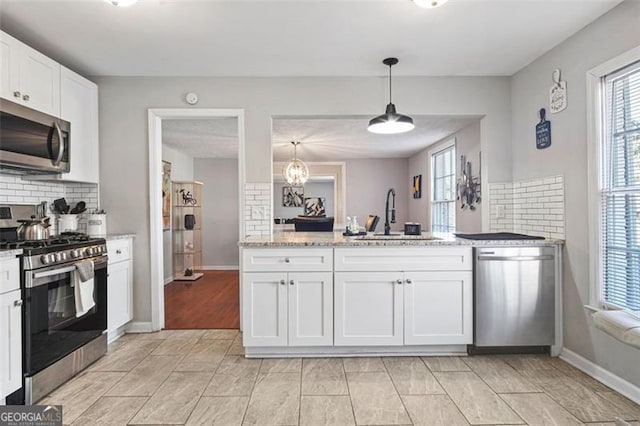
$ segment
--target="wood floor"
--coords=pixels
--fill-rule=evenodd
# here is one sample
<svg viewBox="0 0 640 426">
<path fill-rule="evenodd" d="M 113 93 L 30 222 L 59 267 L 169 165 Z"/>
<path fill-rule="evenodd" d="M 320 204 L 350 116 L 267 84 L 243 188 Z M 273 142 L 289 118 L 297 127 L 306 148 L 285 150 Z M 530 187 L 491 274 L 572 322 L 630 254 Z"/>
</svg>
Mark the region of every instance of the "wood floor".
<svg viewBox="0 0 640 426">
<path fill-rule="evenodd" d="M 194 282 L 174 281 L 164 287 L 165 307 L 165 329 L 239 329 L 239 271 L 204 271 L 204 277 Z"/>
</svg>

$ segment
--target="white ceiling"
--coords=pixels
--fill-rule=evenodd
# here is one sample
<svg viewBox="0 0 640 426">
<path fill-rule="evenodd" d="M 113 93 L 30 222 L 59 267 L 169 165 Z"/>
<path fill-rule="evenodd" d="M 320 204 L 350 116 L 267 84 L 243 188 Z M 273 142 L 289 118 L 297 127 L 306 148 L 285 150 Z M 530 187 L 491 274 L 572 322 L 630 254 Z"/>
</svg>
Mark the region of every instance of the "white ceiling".
<svg viewBox="0 0 640 426">
<path fill-rule="evenodd" d="M 480 116 L 413 116 L 416 127 L 412 132 L 395 135 L 380 135 L 371 133 L 366 130 L 369 117 L 325 118 L 282 118 L 274 119 L 272 137 L 274 161 L 287 161 L 293 158 L 293 147 L 290 142 L 299 139 L 298 157 L 304 161 L 338 161 L 350 159 L 385 158 L 406 158 L 420 151 L 426 147 L 454 133 L 475 121 L 480 120 Z"/>
<path fill-rule="evenodd" d="M 73 69 L 86 75 L 273 76 L 376 76 L 387 73 L 379 61 L 388 56 L 398 56 L 401 61 L 395 71 L 397 75 L 511 75 L 616 5 L 622 0 L 453 0 L 438 9 L 421 9 L 408 0 L 291 0 L 287 1 L 201 0 L 141 0 L 129 8 L 116 8 L 102 0 L 0 0 L 1 28 Z"/>
<path fill-rule="evenodd" d="M 162 143 L 189 155 L 194 158 L 208 158 L 229 159 L 238 158 L 238 126 L 236 118 L 211 118 L 203 119 L 162 120 Z"/>
</svg>

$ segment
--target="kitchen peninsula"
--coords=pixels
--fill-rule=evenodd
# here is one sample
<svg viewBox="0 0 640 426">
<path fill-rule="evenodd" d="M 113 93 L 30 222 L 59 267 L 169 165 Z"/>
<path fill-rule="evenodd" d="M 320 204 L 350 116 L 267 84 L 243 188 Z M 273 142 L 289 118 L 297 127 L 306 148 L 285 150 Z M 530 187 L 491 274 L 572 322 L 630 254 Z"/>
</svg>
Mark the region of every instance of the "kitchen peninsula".
<svg viewBox="0 0 640 426">
<path fill-rule="evenodd" d="M 403 355 L 458 355 L 467 353 L 467 345 L 473 344 L 473 247 L 517 247 L 552 246 L 556 252 L 555 318 L 561 318 L 561 240 L 495 240 L 475 241 L 446 236 L 436 238 L 427 233 L 417 236 L 376 236 L 345 237 L 340 233 L 321 233 L 284 232 L 265 237 L 249 237 L 239 242 L 241 250 L 241 289 L 244 345 L 247 357 Z M 555 343 L 551 348 L 552 355 L 557 355 L 562 342 L 561 321 L 555 321 Z"/>
</svg>

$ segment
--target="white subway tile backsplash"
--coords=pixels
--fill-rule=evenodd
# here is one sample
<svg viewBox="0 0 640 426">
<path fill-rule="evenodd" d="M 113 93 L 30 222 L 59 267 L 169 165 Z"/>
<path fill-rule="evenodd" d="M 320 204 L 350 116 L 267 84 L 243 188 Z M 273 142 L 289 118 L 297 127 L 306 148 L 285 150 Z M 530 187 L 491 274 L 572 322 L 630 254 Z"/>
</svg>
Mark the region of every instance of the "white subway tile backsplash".
<svg viewBox="0 0 640 426">
<path fill-rule="evenodd" d="M 271 227 L 271 193 L 270 193 L 272 185 L 269 183 L 246 183 L 244 190 L 244 197 L 245 207 L 244 211 L 245 223 L 245 234 L 248 236 L 263 236 L 269 234 Z M 260 218 L 253 217 L 253 209 L 257 208 L 264 210 L 264 217 Z"/>
</svg>

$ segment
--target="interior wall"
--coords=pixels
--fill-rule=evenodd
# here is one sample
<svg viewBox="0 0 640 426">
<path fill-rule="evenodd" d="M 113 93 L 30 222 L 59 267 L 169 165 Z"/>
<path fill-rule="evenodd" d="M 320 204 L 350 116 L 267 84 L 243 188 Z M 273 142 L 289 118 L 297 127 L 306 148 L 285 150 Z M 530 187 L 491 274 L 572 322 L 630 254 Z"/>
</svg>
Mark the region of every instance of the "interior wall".
<svg viewBox="0 0 640 426">
<path fill-rule="evenodd" d="M 411 192 L 408 199 L 409 207 L 409 221 L 422 223 L 422 230 L 430 231 L 431 227 L 431 162 L 429 152 L 437 151 L 439 147 L 445 144 L 454 137 L 456 141 L 456 176 L 461 176 L 460 156 L 464 154 L 472 165 L 472 175 L 477 176 L 479 172 L 481 141 L 481 121 L 469 125 L 450 136 L 428 147 L 408 159 L 408 177 L 409 181 L 416 175 L 422 174 L 422 198 L 414 199 Z M 472 212 L 470 209 L 462 210 L 458 201 L 456 207 L 456 230 L 460 232 L 482 232 L 482 221 L 483 203 L 475 204 L 476 210 Z"/>
<path fill-rule="evenodd" d="M 204 269 L 236 269 L 239 264 L 238 236 L 239 226 L 239 214 L 238 159 L 211 159 L 195 158 L 194 163 L 194 179 L 203 183 L 202 200 L 202 245 L 203 265 Z"/>
<path fill-rule="evenodd" d="M 98 77 L 92 78 L 100 87 L 99 111 L 100 119 L 101 206 L 110 212 L 110 232 L 135 232 L 134 267 L 134 321 L 151 322 L 151 291 L 149 254 L 150 238 L 149 231 L 148 108 L 191 108 L 184 100 L 185 92 L 196 92 L 201 100 L 195 108 L 241 108 L 245 110 L 245 146 L 246 178 L 247 184 L 271 182 L 272 165 L 271 148 L 271 117 L 293 115 L 379 115 L 387 101 L 388 79 L 383 74 L 377 77 L 236 78 L 230 77 Z M 506 77 L 396 77 L 394 81 L 394 97 L 404 113 L 421 114 L 482 115 L 482 140 L 487 181 L 511 181 L 510 108 L 510 79 Z M 130 218 L 134 216 L 140 219 L 132 227 Z"/>
<path fill-rule="evenodd" d="M 588 193 L 590 189 L 587 184 L 586 71 L 628 50 L 640 45 L 640 2 L 626 1 L 514 75 L 512 81 L 512 101 L 513 175 L 515 180 L 520 180 L 550 176 L 563 175 L 565 184 L 566 242 L 564 253 L 564 315 L 563 319 L 565 347 L 640 387 L 640 351 L 624 344 L 596 329 L 584 305 L 589 304 L 589 256 Z M 548 107 L 552 73 L 555 68 L 560 68 L 568 89 L 568 108 L 557 114 L 546 114 L 552 129 L 552 146 L 540 151 L 535 148 L 535 125 L 539 120 L 537 113 L 540 107 Z"/>
<path fill-rule="evenodd" d="M 171 177 L 172 181 L 189 181 L 194 179 L 194 160 L 190 155 L 163 144 L 162 147 L 162 160 L 171 163 Z M 163 231 L 164 284 L 167 284 L 172 281 L 173 275 L 173 248 L 172 229 Z"/>
<path fill-rule="evenodd" d="M 380 216 L 380 221 L 375 232 L 384 232 L 386 194 L 389 189 L 394 187 L 396 194 L 396 224 L 391 224 L 391 229 L 395 231 L 402 230 L 409 216 L 408 201 L 411 183 L 407 176 L 408 159 L 404 158 L 398 159 L 372 159 L 346 160 L 346 212 L 348 216 L 356 216 L 360 225 L 363 226 L 369 213 Z"/>
<path fill-rule="evenodd" d="M 335 217 L 334 194 L 334 181 L 326 181 L 324 182 L 307 182 L 304 186 L 304 197 L 321 197 L 325 198 L 325 205 L 326 215 Z M 293 218 L 304 213 L 304 206 L 300 207 L 286 207 L 282 205 L 283 195 L 283 187 L 290 185 L 281 182 L 274 182 L 273 201 L 273 214 L 274 218 L 282 217 L 283 218 Z"/>
</svg>

